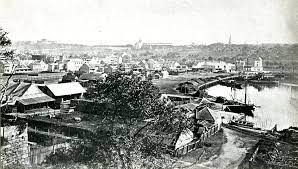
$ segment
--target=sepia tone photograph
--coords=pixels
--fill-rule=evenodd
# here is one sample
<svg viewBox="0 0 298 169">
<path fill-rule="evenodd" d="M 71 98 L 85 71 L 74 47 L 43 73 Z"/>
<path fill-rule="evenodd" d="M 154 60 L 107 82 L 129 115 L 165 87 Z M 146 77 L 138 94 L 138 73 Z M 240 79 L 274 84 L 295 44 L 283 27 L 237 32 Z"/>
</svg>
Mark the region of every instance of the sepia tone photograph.
<svg viewBox="0 0 298 169">
<path fill-rule="evenodd" d="M 0 0 L 0 169 L 298 169 L 298 0 L 293 0 Z"/>
</svg>

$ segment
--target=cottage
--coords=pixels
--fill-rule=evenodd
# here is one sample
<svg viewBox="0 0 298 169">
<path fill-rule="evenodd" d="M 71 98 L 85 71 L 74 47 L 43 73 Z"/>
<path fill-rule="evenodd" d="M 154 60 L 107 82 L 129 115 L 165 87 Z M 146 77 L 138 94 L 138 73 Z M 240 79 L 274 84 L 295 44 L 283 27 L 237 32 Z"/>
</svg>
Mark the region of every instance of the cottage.
<svg viewBox="0 0 298 169">
<path fill-rule="evenodd" d="M 64 64 L 61 62 L 58 61 L 54 63 L 49 63 L 48 66 L 48 71 L 51 72 L 61 72 L 64 68 Z"/>
<path fill-rule="evenodd" d="M 174 133 L 169 131 L 160 132 L 162 131 L 156 131 L 156 129 L 152 129 L 148 126 L 150 126 L 149 124 L 146 128 L 146 130 L 142 130 L 141 134 L 144 135 L 148 136 L 155 141 L 161 144 L 171 150 L 176 150 L 179 148 L 184 146 L 193 141 L 194 137 L 194 136 L 193 132 L 189 129 L 187 128 L 182 131 L 178 133 Z"/>
<path fill-rule="evenodd" d="M 67 60 L 65 64 L 65 70 L 68 71 L 72 71 L 74 72 L 79 70 L 80 68 L 84 63 L 84 62 L 82 59 L 78 58 L 72 58 L 68 60 Z"/>
<path fill-rule="evenodd" d="M 45 62 L 41 60 L 42 61 L 36 61 L 30 64 L 29 66 L 33 72 L 41 72 L 46 71 L 48 70 L 48 66 Z"/>
<path fill-rule="evenodd" d="M 14 63 L 11 61 L 8 60 L 3 62 L 4 68 L 4 74 L 16 74 L 31 73 L 32 71 L 29 67 L 21 63 Z"/>
<path fill-rule="evenodd" d="M 195 103 L 186 103 L 188 104 L 184 104 L 176 106 L 175 108 L 187 110 L 188 112 L 188 116 L 191 117 L 195 116 L 196 115 L 199 110 L 200 112 L 200 105 Z"/>
<path fill-rule="evenodd" d="M 18 112 L 25 112 L 32 109 L 45 107 L 52 106 L 55 100 L 51 97 L 45 94 L 40 90 L 36 84 L 30 83 L 16 82 L 18 83 L 14 83 L 10 84 L 6 91 L 5 96 L 5 104 L 2 104 L 7 106 L 16 107 Z"/>
<path fill-rule="evenodd" d="M 86 91 L 80 84 L 79 82 L 70 82 L 68 83 L 50 84 L 46 85 L 44 89 L 44 92 L 48 95 L 56 100 L 55 103 L 55 107 L 60 106 L 60 103 L 65 100 L 78 99 L 82 97 L 83 93 L 87 92 Z"/>
<path fill-rule="evenodd" d="M 214 114 L 213 110 L 212 110 L 207 107 L 202 108 L 199 112 L 198 110 L 196 113 L 195 118 L 199 121 L 206 121 L 212 124 L 215 124 L 216 122 L 216 117 L 214 117 L 214 115 L 212 114 Z"/>
<path fill-rule="evenodd" d="M 108 73 L 106 74 L 112 73 L 117 71 L 118 67 L 117 65 L 108 65 L 104 67 L 104 73 Z"/>
<path fill-rule="evenodd" d="M 180 64 L 178 62 L 174 61 L 165 61 L 162 66 L 162 68 L 173 70 L 176 70 L 178 66 L 179 68 Z"/>
<path fill-rule="evenodd" d="M 149 70 L 162 70 L 162 68 L 160 64 L 158 64 L 160 63 L 152 59 L 148 59 L 147 63 Z"/>
<path fill-rule="evenodd" d="M 97 71 L 98 67 L 95 67 L 95 66 L 88 63 L 84 63 L 79 69 L 80 72 L 87 73 L 93 73 Z"/>
</svg>

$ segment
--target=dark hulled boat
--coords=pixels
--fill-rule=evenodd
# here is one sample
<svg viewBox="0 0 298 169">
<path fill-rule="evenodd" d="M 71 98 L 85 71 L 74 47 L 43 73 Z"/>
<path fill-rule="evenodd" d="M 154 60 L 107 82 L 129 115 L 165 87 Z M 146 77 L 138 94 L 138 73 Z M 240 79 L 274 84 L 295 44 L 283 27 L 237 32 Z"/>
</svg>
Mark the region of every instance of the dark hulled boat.
<svg viewBox="0 0 298 169">
<path fill-rule="evenodd" d="M 242 89 L 242 84 L 240 83 L 238 83 L 234 80 L 230 80 L 226 81 L 220 81 L 219 84 L 224 86 L 240 89 Z"/>
<path fill-rule="evenodd" d="M 237 113 L 244 113 L 245 115 L 253 117 L 254 116 L 253 113 L 254 109 L 255 111 L 255 106 L 252 104 L 241 104 L 237 105 L 225 105 L 226 107 L 225 106 L 224 111 L 232 112 Z"/>
</svg>

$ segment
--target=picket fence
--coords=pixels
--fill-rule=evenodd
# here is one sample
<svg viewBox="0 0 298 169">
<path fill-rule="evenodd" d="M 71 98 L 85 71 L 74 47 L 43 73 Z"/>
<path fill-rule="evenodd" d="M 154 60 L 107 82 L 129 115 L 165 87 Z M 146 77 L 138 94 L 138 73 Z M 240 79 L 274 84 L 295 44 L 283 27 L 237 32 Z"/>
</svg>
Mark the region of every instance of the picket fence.
<svg viewBox="0 0 298 169">
<path fill-rule="evenodd" d="M 184 146 L 177 149 L 176 148 L 175 155 L 178 156 L 184 155 L 200 147 L 201 144 L 205 141 L 211 136 L 218 132 L 220 130 L 221 126 L 221 124 L 217 124 L 213 125 L 211 128 L 210 127 L 208 131 L 204 132 L 198 140 L 194 142 L 191 142 L 185 145 Z"/>
</svg>

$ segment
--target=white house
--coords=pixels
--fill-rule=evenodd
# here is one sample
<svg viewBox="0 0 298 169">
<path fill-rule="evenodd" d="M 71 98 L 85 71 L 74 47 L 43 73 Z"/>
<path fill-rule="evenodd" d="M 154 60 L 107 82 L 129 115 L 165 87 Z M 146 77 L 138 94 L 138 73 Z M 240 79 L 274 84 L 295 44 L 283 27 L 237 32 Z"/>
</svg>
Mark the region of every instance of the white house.
<svg viewBox="0 0 298 169">
<path fill-rule="evenodd" d="M 20 63 L 15 63 L 15 64 L 11 61 L 5 61 L 4 63 L 3 61 L 4 67 L 4 74 L 12 74 L 17 73 L 15 74 L 22 73 L 28 73 L 32 72 L 30 68 L 27 66 Z"/>
<path fill-rule="evenodd" d="M 99 68 L 95 66 L 87 63 L 84 63 L 79 69 L 80 72 L 89 73 L 93 73 L 97 71 L 98 69 Z"/>
<path fill-rule="evenodd" d="M 115 53 L 111 55 L 106 57 L 106 58 L 103 59 L 104 62 L 108 64 L 121 64 L 122 62 L 122 58 L 123 60 L 122 55 L 123 54 Z"/>
<path fill-rule="evenodd" d="M 162 70 L 162 67 L 159 62 L 156 61 L 152 59 L 149 59 L 147 62 L 149 70 Z"/>
<path fill-rule="evenodd" d="M 65 70 L 68 71 L 74 71 L 72 72 L 76 71 L 79 71 L 80 67 L 84 64 L 84 61 L 82 59 L 78 58 L 70 58 L 72 59 L 68 59 L 65 64 Z"/>
<path fill-rule="evenodd" d="M 101 58 L 96 57 L 92 57 L 90 61 L 88 63 L 91 65 L 98 65 L 103 63 L 101 62 L 103 62 Z"/>
<path fill-rule="evenodd" d="M 38 72 L 47 71 L 48 69 L 48 64 L 47 64 L 41 60 L 42 61 L 36 61 L 30 64 L 29 66 L 33 72 Z"/>
<path fill-rule="evenodd" d="M 59 72 L 63 70 L 64 64 L 61 62 L 56 62 L 54 63 L 49 63 L 48 66 L 48 71 L 53 72 Z"/>
<path fill-rule="evenodd" d="M 227 72 L 230 72 L 235 69 L 235 64 L 228 63 L 221 61 L 203 61 L 198 63 L 196 64 L 198 65 L 194 65 L 192 68 L 198 69 L 202 68 L 200 69 L 206 69 L 219 70 L 223 70 Z"/>
<path fill-rule="evenodd" d="M 251 67 L 251 71 L 256 72 L 262 72 L 263 71 L 262 60 L 259 56 L 258 60 L 255 60 L 254 65 L 255 66 Z"/>
<path fill-rule="evenodd" d="M 180 65 L 178 62 L 174 61 L 165 61 L 162 66 L 164 68 L 173 69 L 177 69 L 178 65 L 179 67 Z"/>
</svg>

